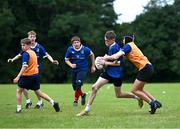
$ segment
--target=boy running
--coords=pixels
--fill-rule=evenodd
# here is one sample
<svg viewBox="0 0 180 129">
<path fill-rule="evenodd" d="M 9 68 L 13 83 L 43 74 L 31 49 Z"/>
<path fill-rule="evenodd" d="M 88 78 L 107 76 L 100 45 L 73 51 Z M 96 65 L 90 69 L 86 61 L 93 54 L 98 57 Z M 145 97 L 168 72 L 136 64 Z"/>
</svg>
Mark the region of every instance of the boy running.
<svg viewBox="0 0 180 129">
<path fill-rule="evenodd" d="M 92 91 L 89 97 L 88 102 L 85 109 L 81 113 L 77 114 L 77 116 L 81 116 L 88 115 L 89 111 L 90 112 L 92 104 L 96 96 L 98 90 L 103 86 L 108 83 L 113 83 L 114 85 L 115 94 L 117 98 L 133 98 L 138 100 L 138 105 L 139 103 L 140 109 L 143 105 L 143 101 L 133 94 L 132 93 L 122 92 L 121 89 L 123 73 L 123 69 L 122 62 L 123 57 L 119 57 L 116 61 L 109 62 L 104 60 L 101 60 L 100 64 L 103 64 L 106 68 L 105 72 L 102 73 L 98 79 L 93 85 L 92 87 Z M 113 32 L 115 31 L 107 31 L 105 34 L 105 44 L 108 48 L 109 46 L 108 53 L 109 56 L 114 54 L 119 51 L 120 47 L 115 41 L 116 37 L 116 34 Z"/>
<path fill-rule="evenodd" d="M 53 59 L 51 56 L 51 55 L 48 54 L 43 46 L 37 42 L 36 41 L 36 33 L 34 31 L 30 31 L 26 34 L 28 34 L 28 39 L 30 39 L 31 43 L 31 49 L 36 53 L 38 60 L 38 65 L 39 75 L 41 72 L 42 68 L 42 64 L 41 59 L 44 58 L 48 58 L 48 60 L 54 64 L 58 65 L 59 63 L 58 61 Z M 26 109 L 31 108 L 29 107 L 33 104 L 32 103 L 28 95 L 28 91 L 26 90 L 23 91 L 23 92 L 26 98 Z M 43 107 L 43 103 L 41 98 L 37 95 L 36 95 L 38 99 L 38 101 L 35 107 L 35 108 L 39 109 Z M 19 51 L 21 52 L 13 58 L 8 59 L 8 62 L 13 62 L 18 59 L 21 58 L 21 57 L 23 53 L 23 51 Z"/>
<path fill-rule="evenodd" d="M 132 34 L 128 35 L 125 35 L 123 41 L 124 45 L 122 49 L 116 53 L 110 56 L 105 56 L 104 59 L 109 60 L 115 60 L 122 56 L 126 56 L 135 66 L 139 71 L 133 85 L 132 92 L 140 98 L 147 102 L 150 106 L 150 109 L 152 110 L 148 111 L 152 114 L 154 114 L 156 111 L 156 109 L 161 107 L 163 105 L 158 101 L 148 92 L 144 90 L 144 87 L 145 83 L 151 80 L 153 73 L 153 67 L 151 63 L 149 61 L 146 56 L 144 56 L 140 49 L 135 45 L 134 40 L 134 35 L 130 35 Z"/>
<path fill-rule="evenodd" d="M 65 60 L 66 64 L 72 68 L 72 84 L 74 92 L 74 99 L 73 106 L 78 106 L 78 100 L 80 95 L 81 97 L 81 105 L 85 105 L 85 103 L 86 93 L 83 92 L 81 88 L 83 84 L 83 82 L 85 78 L 88 71 L 88 58 L 90 55 L 91 61 L 91 73 L 95 72 L 94 56 L 93 52 L 89 48 L 82 45 L 79 37 L 77 36 L 75 36 L 71 38 L 71 41 L 72 45 L 68 48 L 65 56 Z"/>
</svg>

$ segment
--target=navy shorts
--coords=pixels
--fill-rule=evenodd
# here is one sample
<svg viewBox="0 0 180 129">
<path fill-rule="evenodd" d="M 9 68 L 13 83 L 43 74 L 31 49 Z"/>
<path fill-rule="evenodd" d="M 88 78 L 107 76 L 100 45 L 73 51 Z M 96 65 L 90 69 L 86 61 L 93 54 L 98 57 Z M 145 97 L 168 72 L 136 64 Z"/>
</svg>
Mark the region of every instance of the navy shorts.
<svg viewBox="0 0 180 129">
<path fill-rule="evenodd" d="M 151 80 L 154 70 L 152 65 L 150 64 L 146 64 L 144 68 L 139 71 L 136 78 L 141 81 L 145 82 L 149 82 Z"/>
<path fill-rule="evenodd" d="M 122 83 L 122 78 L 114 78 L 110 76 L 105 72 L 104 72 L 99 76 L 109 81 L 109 83 L 113 83 L 115 87 L 121 87 Z"/>
<path fill-rule="evenodd" d="M 80 89 L 83 84 L 85 77 L 86 79 L 87 71 L 73 71 L 72 74 L 72 85 L 74 90 L 79 89 Z"/>
<path fill-rule="evenodd" d="M 21 88 L 24 88 L 28 90 L 31 89 L 29 90 L 34 90 L 35 91 L 40 89 L 39 75 L 34 75 L 32 76 L 21 76 L 18 82 L 18 86 Z"/>
</svg>

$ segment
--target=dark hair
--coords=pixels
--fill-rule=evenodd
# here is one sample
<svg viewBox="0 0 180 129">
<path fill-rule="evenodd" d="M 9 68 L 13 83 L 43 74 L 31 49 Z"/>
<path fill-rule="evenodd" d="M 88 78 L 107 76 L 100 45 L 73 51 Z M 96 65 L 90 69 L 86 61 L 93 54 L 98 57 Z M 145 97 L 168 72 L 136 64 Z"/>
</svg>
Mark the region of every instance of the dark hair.
<svg viewBox="0 0 180 129">
<path fill-rule="evenodd" d="M 81 42 L 80 38 L 77 36 L 73 36 L 71 39 L 71 43 L 75 42 L 73 41 L 77 41 Z"/>
<path fill-rule="evenodd" d="M 125 40 L 125 44 L 131 42 L 135 41 L 134 40 L 134 35 L 132 34 L 126 34 L 128 35 L 123 36 Z"/>
<path fill-rule="evenodd" d="M 21 39 L 20 43 L 23 44 L 30 45 L 31 43 L 30 39 L 26 38 L 22 39 Z"/>
<path fill-rule="evenodd" d="M 116 39 L 116 35 L 114 31 L 112 29 L 111 31 L 107 31 L 105 34 L 105 38 L 109 40 Z"/>
</svg>

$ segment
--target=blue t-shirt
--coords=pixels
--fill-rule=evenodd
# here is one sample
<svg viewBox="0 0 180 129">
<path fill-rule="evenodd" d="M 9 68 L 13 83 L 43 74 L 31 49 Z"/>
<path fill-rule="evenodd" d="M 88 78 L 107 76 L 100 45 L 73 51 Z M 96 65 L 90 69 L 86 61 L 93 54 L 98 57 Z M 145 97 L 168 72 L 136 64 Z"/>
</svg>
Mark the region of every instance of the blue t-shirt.
<svg viewBox="0 0 180 129">
<path fill-rule="evenodd" d="M 31 51 L 32 50 L 36 53 L 38 62 L 38 68 L 40 72 L 42 68 L 41 58 L 43 58 L 41 57 L 46 58 L 47 57 L 47 53 L 44 47 L 38 43 L 36 43 L 34 47 L 31 47 Z M 22 56 L 23 51 L 21 50 L 19 54 Z"/>
<path fill-rule="evenodd" d="M 23 52 L 22 55 L 22 66 L 28 66 L 29 58 L 29 54 L 27 52 Z"/>
<path fill-rule="evenodd" d="M 91 49 L 82 45 L 81 46 L 79 50 L 74 49 L 74 47 L 72 46 L 69 47 L 66 52 L 65 56 L 65 60 L 70 60 L 72 64 L 76 64 L 76 68 L 73 69 L 73 71 L 87 71 L 88 69 L 88 59 L 89 55 L 93 54 L 92 53 Z"/>
<path fill-rule="evenodd" d="M 131 53 L 131 49 L 132 50 L 130 45 L 129 44 L 125 44 L 121 50 L 122 51 L 123 51 L 126 56 L 130 51 Z"/>
<path fill-rule="evenodd" d="M 123 71 L 122 63 L 123 57 L 121 57 L 116 60 L 119 62 L 120 62 L 120 66 L 108 66 L 106 69 L 107 74 L 112 77 L 115 78 L 122 78 L 124 74 L 124 69 Z M 109 48 L 108 51 L 108 55 L 110 55 L 110 56 L 116 53 L 121 49 L 119 45 L 117 43 L 113 43 Z"/>
</svg>

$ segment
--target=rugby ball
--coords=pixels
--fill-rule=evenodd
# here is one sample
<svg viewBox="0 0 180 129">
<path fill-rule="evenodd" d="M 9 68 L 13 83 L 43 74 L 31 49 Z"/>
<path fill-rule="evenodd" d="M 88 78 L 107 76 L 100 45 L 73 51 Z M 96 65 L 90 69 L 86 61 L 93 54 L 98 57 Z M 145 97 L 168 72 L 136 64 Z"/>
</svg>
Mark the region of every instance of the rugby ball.
<svg viewBox="0 0 180 129">
<path fill-rule="evenodd" d="M 103 68 L 104 66 L 98 62 L 102 61 L 100 60 L 104 60 L 103 59 L 102 57 L 96 57 L 95 61 L 95 65 L 98 70 L 104 69 Z"/>
</svg>

